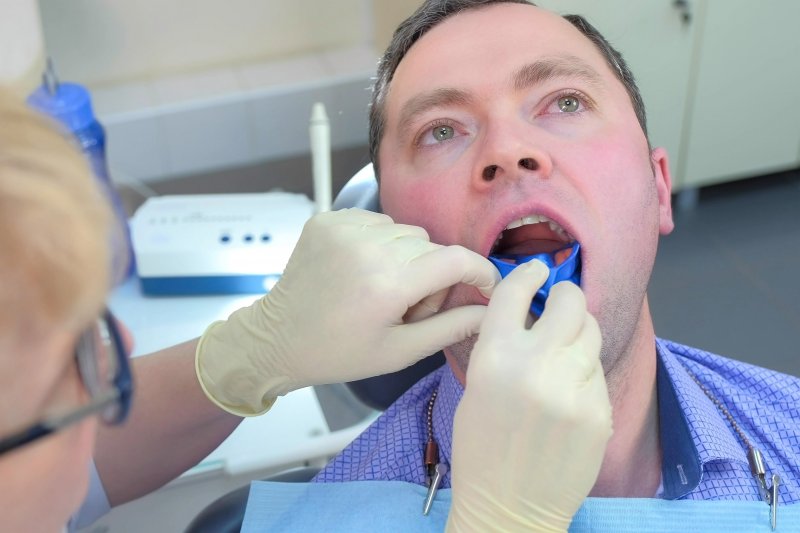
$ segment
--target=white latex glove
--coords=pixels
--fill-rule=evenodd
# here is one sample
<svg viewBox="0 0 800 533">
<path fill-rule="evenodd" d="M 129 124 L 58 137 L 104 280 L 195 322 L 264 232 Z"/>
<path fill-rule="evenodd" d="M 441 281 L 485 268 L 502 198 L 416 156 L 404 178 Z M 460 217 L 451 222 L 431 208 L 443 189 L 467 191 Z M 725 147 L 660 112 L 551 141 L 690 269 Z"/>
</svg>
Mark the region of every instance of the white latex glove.
<svg viewBox="0 0 800 533">
<path fill-rule="evenodd" d="M 547 266 L 535 260 L 518 267 L 497 286 L 492 297 L 468 366 L 466 390 L 455 414 L 452 460 L 452 502 L 447 531 L 566 531 L 574 515 L 595 483 L 612 430 L 611 408 L 599 355 L 601 336 L 597 322 L 587 311 L 583 292 L 571 282 L 562 282 L 552 288 L 541 318 L 528 329 L 530 301 L 547 276 Z"/>
<path fill-rule="evenodd" d="M 472 284 L 488 297 L 501 276 L 485 257 L 459 246 L 443 246 L 431 243 L 425 230 L 419 227 L 395 224 L 389 216 L 353 209 L 319 214 L 308 220 L 282 277 L 268 294 L 249 307 L 236 311 L 227 320 L 212 324 L 201 338 L 197 348 L 196 367 L 200 383 L 209 398 L 225 410 L 245 417 L 266 412 L 277 396 L 305 386 L 350 381 L 400 370 L 447 346 L 476 334 L 487 307 L 480 305 L 464 306 L 437 313 L 450 287 L 458 283 Z"/>
</svg>

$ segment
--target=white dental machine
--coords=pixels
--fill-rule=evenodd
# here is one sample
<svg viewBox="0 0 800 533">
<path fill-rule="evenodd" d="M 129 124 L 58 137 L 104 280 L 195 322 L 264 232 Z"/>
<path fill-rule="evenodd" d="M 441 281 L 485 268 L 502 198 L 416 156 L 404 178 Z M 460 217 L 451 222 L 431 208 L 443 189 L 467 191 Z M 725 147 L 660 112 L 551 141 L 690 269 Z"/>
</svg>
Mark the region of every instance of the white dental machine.
<svg viewBox="0 0 800 533">
<path fill-rule="evenodd" d="M 142 292 L 148 295 L 259 294 L 269 290 L 283 271 L 306 222 L 315 212 L 330 210 L 331 176 L 329 123 L 323 105 L 317 102 L 313 107 L 310 128 L 312 167 L 316 206 L 303 194 L 272 192 L 248 194 L 172 195 L 149 198 L 135 213 L 130 222 L 132 241 Z"/>
</svg>

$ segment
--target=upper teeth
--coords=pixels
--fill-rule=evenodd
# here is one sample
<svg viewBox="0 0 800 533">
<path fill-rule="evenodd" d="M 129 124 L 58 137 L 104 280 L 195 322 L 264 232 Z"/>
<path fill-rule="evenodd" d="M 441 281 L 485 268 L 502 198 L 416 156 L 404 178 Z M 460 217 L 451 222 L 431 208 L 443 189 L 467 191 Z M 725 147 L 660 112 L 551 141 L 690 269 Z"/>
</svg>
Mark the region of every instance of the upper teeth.
<svg viewBox="0 0 800 533">
<path fill-rule="evenodd" d="M 566 240 L 571 239 L 567 233 L 559 224 L 545 216 L 541 215 L 535 215 L 526 216 L 511 222 L 506 226 L 506 230 L 517 228 L 524 225 L 535 224 L 542 222 L 546 222 L 551 230 Z"/>
</svg>

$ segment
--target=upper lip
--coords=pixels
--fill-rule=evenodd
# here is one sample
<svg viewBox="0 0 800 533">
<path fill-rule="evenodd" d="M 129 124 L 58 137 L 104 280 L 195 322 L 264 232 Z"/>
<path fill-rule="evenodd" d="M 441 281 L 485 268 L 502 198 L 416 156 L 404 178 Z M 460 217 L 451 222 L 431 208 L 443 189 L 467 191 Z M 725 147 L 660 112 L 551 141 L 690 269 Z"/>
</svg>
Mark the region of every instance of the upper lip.
<svg viewBox="0 0 800 533">
<path fill-rule="evenodd" d="M 565 230 L 573 241 L 578 240 L 576 233 L 572 225 L 565 219 L 563 215 L 552 206 L 541 204 L 527 204 L 529 205 L 516 206 L 509 208 L 496 219 L 488 228 L 486 233 L 482 238 L 480 251 L 484 256 L 488 256 L 491 252 L 496 240 L 498 239 L 501 233 L 510 223 L 525 217 L 533 215 L 541 215 L 555 222 Z"/>
</svg>

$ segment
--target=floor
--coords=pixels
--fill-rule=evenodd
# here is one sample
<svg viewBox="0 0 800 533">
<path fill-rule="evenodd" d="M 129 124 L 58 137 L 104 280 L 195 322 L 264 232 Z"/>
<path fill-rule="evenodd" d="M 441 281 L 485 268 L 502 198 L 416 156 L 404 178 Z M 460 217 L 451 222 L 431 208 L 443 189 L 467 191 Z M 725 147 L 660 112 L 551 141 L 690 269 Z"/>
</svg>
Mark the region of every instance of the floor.
<svg viewBox="0 0 800 533">
<path fill-rule="evenodd" d="M 800 330 L 800 170 L 701 189 L 699 202 L 695 209 L 675 212 L 675 231 L 662 239 L 650 285 L 649 296 L 657 335 L 761 366 L 800 376 L 800 351 L 794 337 Z"/>
</svg>

